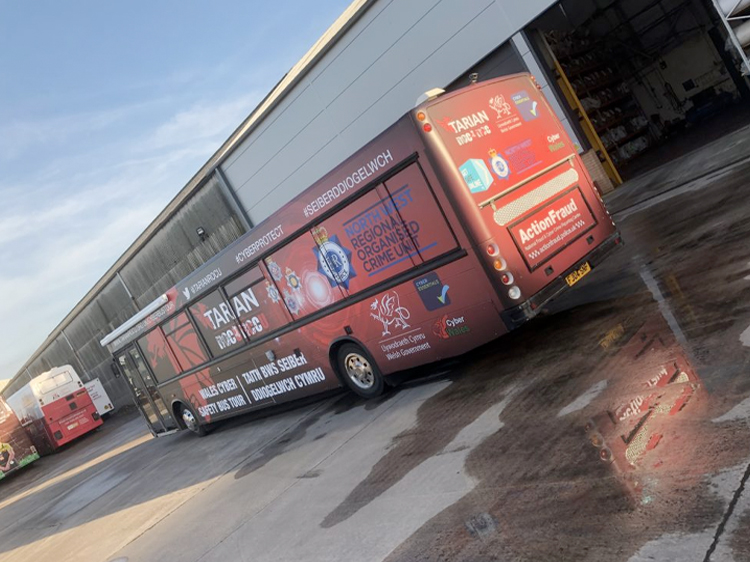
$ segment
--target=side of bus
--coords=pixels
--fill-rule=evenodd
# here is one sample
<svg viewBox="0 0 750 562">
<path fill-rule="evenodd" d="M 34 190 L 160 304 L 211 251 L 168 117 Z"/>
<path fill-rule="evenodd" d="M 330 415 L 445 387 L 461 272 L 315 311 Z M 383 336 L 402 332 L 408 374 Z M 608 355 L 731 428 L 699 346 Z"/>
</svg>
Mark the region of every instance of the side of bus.
<svg viewBox="0 0 750 562">
<path fill-rule="evenodd" d="M 434 190 L 426 178 L 424 153 L 415 152 L 387 176 L 250 267 L 182 309 L 118 354 L 117 362 L 132 385 L 150 424 L 167 431 L 178 425 L 198 429 L 200 425 L 240 413 L 346 385 L 364 397 L 380 394 L 387 374 L 463 353 L 508 331 L 500 317 L 501 305 L 475 254 L 466 250 L 472 246 L 442 191 Z M 330 276 L 342 282 L 330 283 Z"/>
<path fill-rule="evenodd" d="M 534 122 L 523 129 L 517 109 L 512 133 L 552 137 L 564 150 L 543 157 L 523 175 L 513 163 L 517 184 L 496 182 L 507 189 L 484 205 L 466 171 L 467 166 L 491 174 L 480 153 L 457 153 L 448 144 L 466 145 L 465 132 L 456 138 L 439 136 L 430 121 L 430 106 L 408 114 L 286 206 L 169 291 L 153 313 L 112 344 L 117 362 L 134 389 L 135 397 L 155 434 L 185 427 L 202 434 L 205 424 L 236 414 L 314 394 L 343 385 L 364 397 L 379 395 L 390 373 L 461 354 L 492 340 L 534 315 L 539 306 L 564 288 L 571 272 L 596 265 L 612 242 L 614 228 L 566 134 L 527 75 L 499 80 L 446 96 L 444 108 L 458 117 L 440 116 L 441 127 L 484 125 L 488 112 L 470 109 L 472 104 L 487 103 L 485 87 L 511 92 L 521 89 L 534 101 Z M 566 203 L 569 196 L 587 213 L 581 229 L 559 245 L 538 246 L 548 252 L 532 263 L 497 217 L 496 199 L 503 208 L 518 209 L 512 221 L 529 221 L 529 213 L 562 213 L 543 206 Z M 489 150 L 496 178 L 508 173 L 497 163 L 498 151 Z M 496 131 L 494 144 L 500 151 L 511 136 Z M 489 187 L 492 177 L 481 180 Z"/>
</svg>

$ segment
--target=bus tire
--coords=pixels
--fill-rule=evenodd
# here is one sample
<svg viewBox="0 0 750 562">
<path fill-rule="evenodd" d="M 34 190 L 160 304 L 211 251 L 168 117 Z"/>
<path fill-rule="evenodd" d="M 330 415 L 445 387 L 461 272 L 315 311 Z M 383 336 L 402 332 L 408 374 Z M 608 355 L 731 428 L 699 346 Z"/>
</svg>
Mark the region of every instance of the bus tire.
<svg viewBox="0 0 750 562">
<path fill-rule="evenodd" d="M 181 422 L 185 429 L 189 430 L 190 432 L 199 437 L 205 436 L 208 432 L 206 426 L 200 424 L 196 415 L 191 407 L 184 404 L 180 404 L 179 409 L 179 417 Z"/>
<path fill-rule="evenodd" d="M 379 369 L 366 350 L 354 343 L 346 343 L 338 349 L 337 358 L 337 367 L 341 378 L 348 388 L 361 397 L 368 399 L 376 397 L 383 393 L 385 386 L 384 378 Z"/>
</svg>

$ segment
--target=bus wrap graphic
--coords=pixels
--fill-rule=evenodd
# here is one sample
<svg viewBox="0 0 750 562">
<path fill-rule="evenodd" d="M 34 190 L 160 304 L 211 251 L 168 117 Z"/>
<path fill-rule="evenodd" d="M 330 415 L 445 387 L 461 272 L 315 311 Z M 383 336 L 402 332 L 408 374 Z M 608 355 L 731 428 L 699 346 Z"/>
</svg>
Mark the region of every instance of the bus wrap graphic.
<svg viewBox="0 0 750 562">
<path fill-rule="evenodd" d="M 529 266 L 533 268 L 540 264 L 582 235 L 596 224 L 596 220 L 590 211 L 579 190 L 577 188 L 562 195 L 545 207 L 527 216 L 510 227 L 511 233 Z"/>
<path fill-rule="evenodd" d="M 357 275 L 351 264 L 351 260 L 352 252 L 346 248 L 342 247 L 336 235 L 329 237 L 325 227 L 316 227 L 312 229 L 313 237 L 318 245 L 313 250 L 316 256 L 318 263 L 318 270 L 328 278 L 332 288 L 339 284 L 348 290 L 349 287 L 349 280 Z"/>
<path fill-rule="evenodd" d="M 414 205 L 415 201 L 410 184 L 406 184 L 393 192 L 390 197 L 378 198 L 376 203 L 369 206 L 342 224 L 344 233 L 355 253 L 358 261 L 369 278 L 419 255 L 420 251 L 436 246 L 436 241 L 423 246 L 420 236 L 421 226 L 418 220 L 405 220 L 401 214 Z"/>
</svg>

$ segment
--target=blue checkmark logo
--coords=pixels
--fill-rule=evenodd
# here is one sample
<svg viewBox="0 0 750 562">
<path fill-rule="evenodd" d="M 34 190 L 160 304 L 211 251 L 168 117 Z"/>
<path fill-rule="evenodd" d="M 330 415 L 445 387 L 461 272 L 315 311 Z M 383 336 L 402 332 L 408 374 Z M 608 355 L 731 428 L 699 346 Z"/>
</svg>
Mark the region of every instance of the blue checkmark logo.
<svg viewBox="0 0 750 562">
<path fill-rule="evenodd" d="M 446 304 L 446 299 L 449 288 L 449 286 L 445 284 L 442 288 L 441 296 L 437 297 L 441 304 Z"/>
<path fill-rule="evenodd" d="M 436 272 L 431 272 L 413 281 L 414 286 L 423 304 L 428 311 L 433 311 L 451 304 L 451 299 L 449 295 L 449 286 L 441 281 Z"/>
</svg>

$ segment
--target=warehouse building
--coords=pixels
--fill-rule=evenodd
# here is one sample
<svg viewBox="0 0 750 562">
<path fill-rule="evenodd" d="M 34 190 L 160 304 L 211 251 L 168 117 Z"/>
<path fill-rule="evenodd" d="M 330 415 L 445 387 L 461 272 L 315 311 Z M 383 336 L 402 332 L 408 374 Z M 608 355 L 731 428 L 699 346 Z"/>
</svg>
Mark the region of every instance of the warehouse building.
<svg viewBox="0 0 750 562">
<path fill-rule="evenodd" d="M 131 402 L 130 392 L 100 340 L 196 268 L 314 182 L 413 107 L 418 96 L 431 88 L 453 89 L 467 85 L 475 72 L 480 80 L 518 72 L 531 72 L 577 146 L 602 193 L 610 192 L 627 179 L 749 121 L 746 101 L 750 94 L 744 73 L 744 55 L 718 3 L 711 0 L 534 0 L 515 3 L 498 0 L 355 0 L 302 59 L 298 62 L 39 347 L 2 393 L 7 397 L 31 379 L 57 365 L 72 364 L 86 380 L 99 377 L 117 407 Z"/>
</svg>

